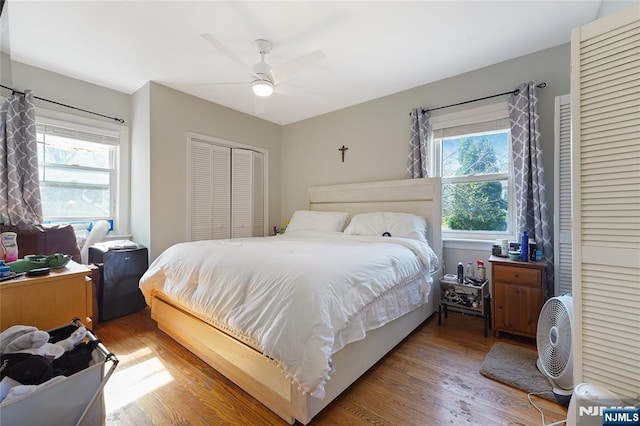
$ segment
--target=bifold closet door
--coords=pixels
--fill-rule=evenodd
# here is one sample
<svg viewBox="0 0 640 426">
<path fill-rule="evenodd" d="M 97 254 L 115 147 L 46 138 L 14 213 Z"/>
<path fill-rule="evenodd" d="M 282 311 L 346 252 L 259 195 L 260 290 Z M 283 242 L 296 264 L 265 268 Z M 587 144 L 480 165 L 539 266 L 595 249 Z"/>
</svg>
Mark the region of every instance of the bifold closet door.
<svg viewBox="0 0 640 426">
<path fill-rule="evenodd" d="M 231 148 L 193 141 L 192 140 L 191 151 L 191 206 L 191 241 L 231 238 Z"/>
<path fill-rule="evenodd" d="M 637 398 L 640 391 L 640 241 L 640 3 L 576 29 L 572 32 L 571 84 L 572 133 L 573 237 L 573 284 L 574 304 L 573 327 L 574 380 L 602 386 L 622 396 Z"/>
<path fill-rule="evenodd" d="M 231 189 L 231 238 L 237 238 L 259 236 L 263 236 L 263 213 L 264 198 L 263 155 L 252 150 L 238 149 L 232 149 Z"/>
<path fill-rule="evenodd" d="M 571 117 L 570 94 L 556 97 L 555 104 L 555 141 L 554 164 L 555 168 L 554 191 L 554 254 L 555 296 L 572 292 L 572 224 L 571 201 L 572 197 L 571 178 Z"/>
</svg>

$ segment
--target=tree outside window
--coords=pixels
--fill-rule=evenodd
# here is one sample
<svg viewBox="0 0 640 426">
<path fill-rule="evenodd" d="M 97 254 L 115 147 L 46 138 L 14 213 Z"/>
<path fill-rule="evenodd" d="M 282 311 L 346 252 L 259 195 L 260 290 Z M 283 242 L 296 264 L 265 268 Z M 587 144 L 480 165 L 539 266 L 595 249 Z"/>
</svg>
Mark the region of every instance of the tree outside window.
<svg viewBox="0 0 640 426">
<path fill-rule="evenodd" d="M 509 130 L 482 134 L 466 135 L 441 139 L 443 190 L 443 228 L 455 231 L 476 231 L 503 232 L 508 230 L 508 189 L 509 155 L 508 150 Z"/>
</svg>

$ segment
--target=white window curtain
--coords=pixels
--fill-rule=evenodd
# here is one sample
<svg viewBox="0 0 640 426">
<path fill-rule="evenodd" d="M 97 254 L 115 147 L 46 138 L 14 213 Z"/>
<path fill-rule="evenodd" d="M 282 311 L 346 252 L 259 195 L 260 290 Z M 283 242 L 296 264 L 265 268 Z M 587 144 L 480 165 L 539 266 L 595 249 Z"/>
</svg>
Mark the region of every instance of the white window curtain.
<svg viewBox="0 0 640 426">
<path fill-rule="evenodd" d="M 516 229 L 521 235 L 523 231 L 528 231 L 530 238 L 535 239 L 538 248 L 542 247 L 544 257 L 548 263 L 546 271 L 545 299 L 551 297 L 554 293 L 553 248 L 552 243 L 552 233 L 548 218 L 548 209 L 544 179 L 543 156 L 539 124 L 537 89 L 537 81 L 521 84 L 509 98 L 509 114 L 511 126 L 511 136 L 516 204 Z"/>
<path fill-rule="evenodd" d="M 42 223 L 42 209 L 38 173 L 38 164 L 35 113 L 35 108 L 32 91 L 27 90 L 24 94 L 14 93 L 5 101 L 0 109 L 0 223 L 15 225 L 25 225 Z"/>
<path fill-rule="evenodd" d="M 409 153 L 407 164 L 407 178 L 421 178 L 428 177 L 429 128 L 429 115 L 427 111 L 421 108 L 415 108 L 410 112 L 411 122 L 411 129 Z"/>
</svg>

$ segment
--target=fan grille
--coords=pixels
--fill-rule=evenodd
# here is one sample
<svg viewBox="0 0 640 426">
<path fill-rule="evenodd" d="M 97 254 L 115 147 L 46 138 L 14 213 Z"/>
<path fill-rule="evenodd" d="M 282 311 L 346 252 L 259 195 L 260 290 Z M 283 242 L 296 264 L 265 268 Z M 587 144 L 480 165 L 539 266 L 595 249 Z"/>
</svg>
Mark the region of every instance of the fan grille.
<svg viewBox="0 0 640 426">
<path fill-rule="evenodd" d="M 543 307 L 538 323 L 537 334 L 537 343 L 539 356 L 546 373 L 552 378 L 558 378 L 565 370 L 568 364 L 571 360 L 571 347 L 572 343 L 571 320 L 567 307 L 560 299 L 552 298 L 547 301 Z"/>
</svg>

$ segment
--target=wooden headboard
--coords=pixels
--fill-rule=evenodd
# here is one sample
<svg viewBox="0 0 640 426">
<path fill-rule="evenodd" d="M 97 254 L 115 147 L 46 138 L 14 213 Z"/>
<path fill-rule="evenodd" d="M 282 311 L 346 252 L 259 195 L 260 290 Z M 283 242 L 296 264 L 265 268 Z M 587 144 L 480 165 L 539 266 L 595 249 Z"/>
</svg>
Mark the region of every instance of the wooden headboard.
<svg viewBox="0 0 640 426">
<path fill-rule="evenodd" d="M 367 212 L 401 212 L 417 214 L 425 217 L 428 223 L 427 236 L 430 245 L 442 261 L 441 203 L 442 193 L 441 178 L 420 178 L 415 179 L 343 184 L 323 186 L 313 186 L 308 189 L 308 202 L 309 210 L 324 211 L 343 211 L 348 212 L 352 215 Z"/>
</svg>

